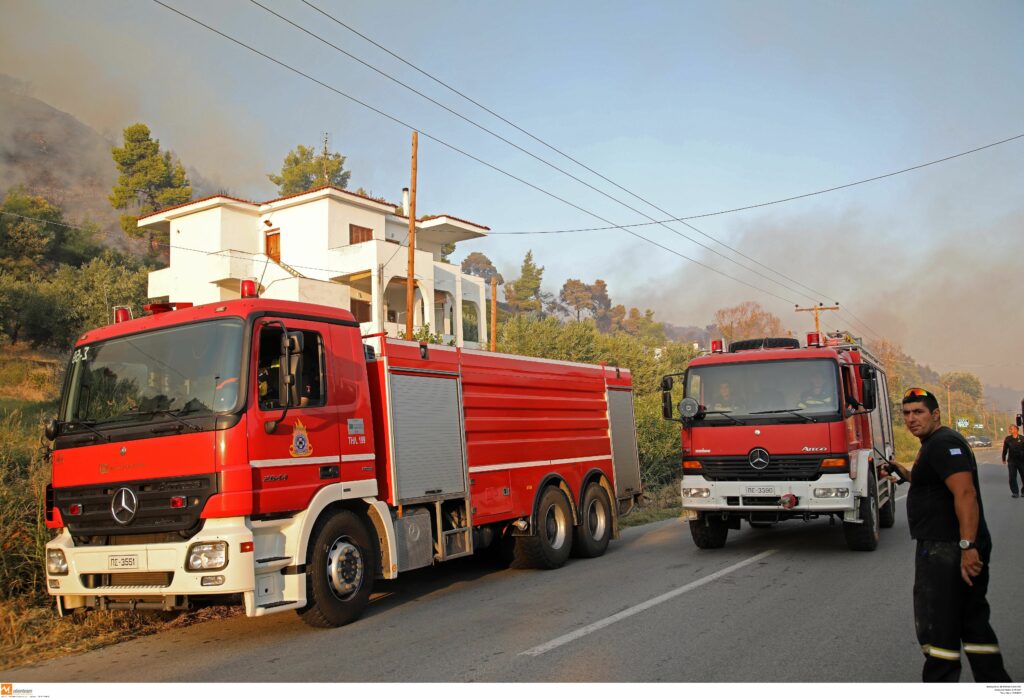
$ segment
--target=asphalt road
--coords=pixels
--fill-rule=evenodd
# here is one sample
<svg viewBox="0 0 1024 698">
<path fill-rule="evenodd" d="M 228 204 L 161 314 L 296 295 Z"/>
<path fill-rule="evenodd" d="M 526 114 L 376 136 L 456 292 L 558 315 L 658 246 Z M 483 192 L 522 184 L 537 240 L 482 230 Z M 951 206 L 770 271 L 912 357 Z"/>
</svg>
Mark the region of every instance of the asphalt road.
<svg viewBox="0 0 1024 698">
<path fill-rule="evenodd" d="M 602 559 L 572 561 L 558 571 L 497 570 L 476 559 L 460 560 L 378 584 L 378 592 L 362 620 L 334 631 L 309 629 L 292 613 L 258 619 L 234 618 L 175 630 L 83 654 L 5 672 L 4 681 L 291 682 L 393 681 L 400 682 L 634 681 L 639 682 L 917 682 L 923 661 L 914 635 L 911 601 L 914 550 L 907 529 L 903 499 L 895 528 L 883 531 L 879 548 L 870 554 L 847 551 L 840 528 L 825 521 L 791 522 L 768 529 L 732 531 L 725 549 L 700 552 L 692 543 L 685 525 L 673 520 L 627 530 Z M 989 600 L 1009 673 L 1019 681 L 1024 675 L 1024 598 L 1019 592 L 1024 565 L 1024 499 L 1010 499 L 1005 470 L 994 450 L 980 451 L 983 499 L 995 546 Z"/>
</svg>

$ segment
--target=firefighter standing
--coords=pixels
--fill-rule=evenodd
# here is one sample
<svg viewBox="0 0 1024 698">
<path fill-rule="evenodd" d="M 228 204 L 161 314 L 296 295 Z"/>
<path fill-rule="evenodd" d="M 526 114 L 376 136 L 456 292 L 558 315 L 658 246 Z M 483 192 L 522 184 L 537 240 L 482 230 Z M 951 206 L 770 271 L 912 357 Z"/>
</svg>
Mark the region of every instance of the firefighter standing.
<svg viewBox="0 0 1024 698">
<path fill-rule="evenodd" d="M 1024 438 L 1019 435 L 1017 426 L 1010 426 L 1010 435 L 1005 438 L 1002 453 L 1002 461 L 1008 468 L 1010 490 L 1013 498 L 1018 498 L 1022 492 L 1018 485 L 1018 474 L 1021 481 L 1021 487 L 1024 487 Z"/>
<path fill-rule="evenodd" d="M 923 681 L 959 681 L 961 645 L 968 658 L 975 682 L 1011 682 L 1002 660 L 996 636 L 989 622 L 990 610 L 986 597 L 992 543 L 984 518 L 976 465 L 971 449 L 959 434 L 941 424 L 941 417 L 936 397 L 924 389 L 912 388 L 903 396 L 902 409 L 905 425 L 922 443 L 912 470 L 893 462 L 891 470 L 912 483 L 908 497 L 908 517 L 911 535 L 916 541 L 914 596 L 915 627 L 925 657 Z"/>
</svg>

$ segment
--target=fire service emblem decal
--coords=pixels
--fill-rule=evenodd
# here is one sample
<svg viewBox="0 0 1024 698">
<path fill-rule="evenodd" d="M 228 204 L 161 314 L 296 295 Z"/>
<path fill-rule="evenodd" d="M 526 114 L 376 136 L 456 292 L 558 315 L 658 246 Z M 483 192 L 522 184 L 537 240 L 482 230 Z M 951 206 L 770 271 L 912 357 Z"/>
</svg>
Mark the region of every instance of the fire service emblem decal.
<svg viewBox="0 0 1024 698">
<path fill-rule="evenodd" d="M 292 444 L 289 449 L 290 454 L 294 457 L 303 457 L 310 456 L 313 451 L 306 429 L 300 420 L 296 420 L 293 431 Z"/>
</svg>

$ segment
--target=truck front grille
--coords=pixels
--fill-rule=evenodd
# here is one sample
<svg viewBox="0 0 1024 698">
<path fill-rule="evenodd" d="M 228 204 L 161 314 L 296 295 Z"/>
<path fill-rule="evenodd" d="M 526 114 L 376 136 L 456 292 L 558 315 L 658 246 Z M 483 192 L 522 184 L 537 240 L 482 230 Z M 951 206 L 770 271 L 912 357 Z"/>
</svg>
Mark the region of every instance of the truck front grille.
<svg viewBox="0 0 1024 698">
<path fill-rule="evenodd" d="M 738 456 L 702 458 L 700 460 L 705 478 L 714 481 L 786 480 L 797 481 L 814 481 L 820 476 L 819 467 L 823 456 L 789 455 L 772 455 L 766 468 L 759 470 L 752 467 L 747 456 Z M 840 469 L 830 469 L 830 472 L 840 472 Z"/>
<path fill-rule="evenodd" d="M 80 575 L 83 586 L 90 589 L 115 588 L 165 588 L 170 586 L 174 576 L 174 572 L 126 572 L 122 573 L 88 574 Z"/>
<path fill-rule="evenodd" d="M 158 536 L 163 533 L 193 531 L 201 524 L 199 516 L 208 499 L 219 490 L 216 474 L 157 480 L 135 481 L 54 489 L 54 501 L 66 526 L 79 544 L 110 545 L 112 537 L 131 536 Z M 115 519 L 112 505 L 122 489 L 128 489 L 136 512 L 126 524 Z M 186 507 L 171 508 L 171 497 L 185 499 Z M 72 505 L 80 512 L 75 515 L 69 513 Z"/>
</svg>

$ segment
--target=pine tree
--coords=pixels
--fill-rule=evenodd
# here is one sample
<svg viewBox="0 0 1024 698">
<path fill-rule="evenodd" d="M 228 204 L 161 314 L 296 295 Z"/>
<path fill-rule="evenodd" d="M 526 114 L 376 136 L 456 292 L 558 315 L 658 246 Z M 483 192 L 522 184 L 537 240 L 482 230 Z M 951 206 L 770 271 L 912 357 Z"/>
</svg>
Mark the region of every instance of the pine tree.
<svg viewBox="0 0 1024 698">
<path fill-rule="evenodd" d="M 168 152 L 161 152 L 159 141 L 152 138 L 150 130 L 145 124 L 137 123 L 124 129 L 124 146 L 112 148 L 112 155 L 120 174 L 109 199 L 114 208 L 120 210 L 134 210 L 138 215 L 125 214 L 121 216 L 121 225 L 126 234 L 133 239 L 141 239 L 147 236 L 151 252 L 155 252 L 168 241 L 167 235 L 153 230 L 139 230 L 137 223 L 139 219 L 155 211 L 189 201 L 192 196 L 192 189 L 182 165 Z"/>
<path fill-rule="evenodd" d="M 345 157 L 339 153 L 330 153 L 325 146 L 319 154 L 315 149 L 300 144 L 285 157 L 280 174 L 268 174 L 269 181 L 278 186 L 279 196 L 288 196 L 320 187 L 329 185 L 344 189 L 348 184 L 352 172 L 344 170 Z"/>
</svg>

